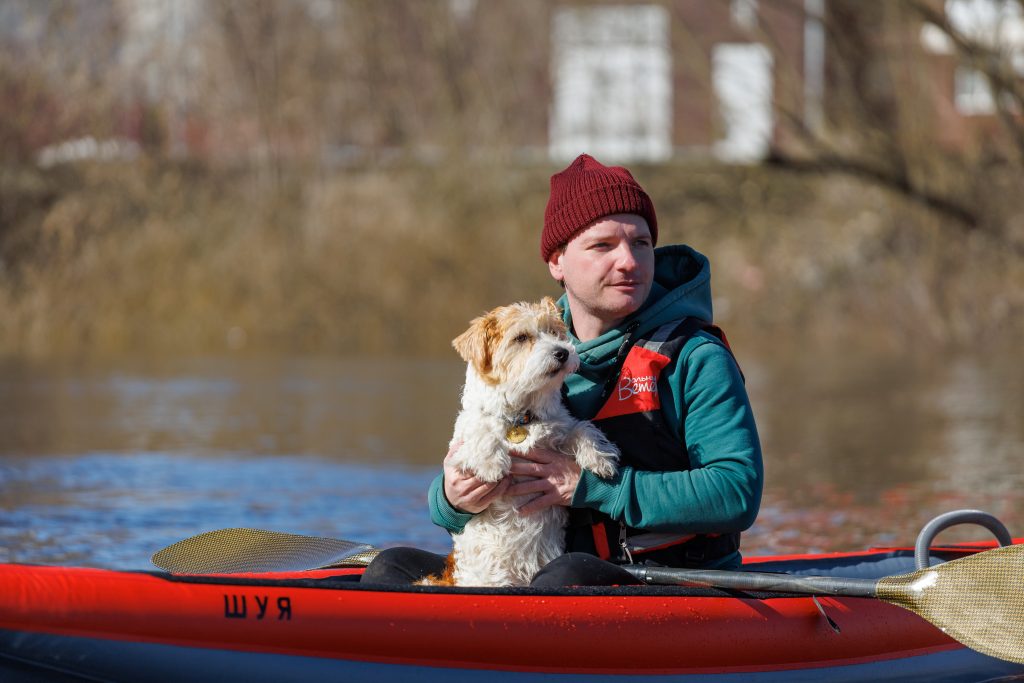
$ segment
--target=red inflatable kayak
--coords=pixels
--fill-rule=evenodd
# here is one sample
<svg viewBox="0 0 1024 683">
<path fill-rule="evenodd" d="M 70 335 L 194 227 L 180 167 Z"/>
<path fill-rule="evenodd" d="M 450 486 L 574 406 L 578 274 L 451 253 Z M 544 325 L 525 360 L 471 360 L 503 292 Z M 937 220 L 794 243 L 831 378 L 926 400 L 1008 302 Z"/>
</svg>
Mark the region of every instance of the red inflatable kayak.
<svg viewBox="0 0 1024 683">
<path fill-rule="evenodd" d="M 274 574 L 175 576 L 168 573 L 0 564 L 0 680 L 183 681 L 416 681 L 592 680 L 727 681 L 979 680 L 1024 674 L 1024 667 L 967 650 L 912 612 L 873 599 L 828 597 L 818 599 L 767 593 L 730 593 L 714 589 L 671 586 L 572 588 L 555 591 L 366 586 L 358 583 L 360 569 L 340 569 Z M 913 571 L 913 551 L 880 549 L 857 553 L 759 558 L 744 567 L 762 571 L 876 577 Z M 991 543 L 935 549 L 944 560 L 970 554 Z"/>
</svg>

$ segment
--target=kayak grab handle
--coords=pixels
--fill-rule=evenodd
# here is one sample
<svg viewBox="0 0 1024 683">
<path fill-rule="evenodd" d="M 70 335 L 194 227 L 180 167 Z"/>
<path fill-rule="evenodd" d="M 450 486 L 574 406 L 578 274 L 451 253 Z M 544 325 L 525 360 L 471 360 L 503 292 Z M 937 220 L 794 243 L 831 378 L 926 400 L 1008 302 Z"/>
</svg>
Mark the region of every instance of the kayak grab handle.
<svg viewBox="0 0 1024 683">
<path fill-rule="evenodd" d="M 915 545 L 915 560 L 916 570 L 928 569 L 930 562 L 930 548 L 935 537 L 942 531 L 952 526 L 962 524 L 973 524 L 981 526 L 993 533 L 1001 547 L 1012 545 L 1012 537 L 1005 525 L 992 514 L 979 510 L 963 509 L 944 513 L 934 518 L 925 525 L 918 534 Z"/>
</svg>

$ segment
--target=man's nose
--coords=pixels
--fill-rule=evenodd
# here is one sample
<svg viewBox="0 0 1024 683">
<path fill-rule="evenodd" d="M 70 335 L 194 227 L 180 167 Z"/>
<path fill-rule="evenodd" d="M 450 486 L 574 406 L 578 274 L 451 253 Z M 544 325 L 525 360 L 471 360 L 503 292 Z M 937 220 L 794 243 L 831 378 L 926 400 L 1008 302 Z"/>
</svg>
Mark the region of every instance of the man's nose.
<svg viewBox="0 0 1024 683">
<path fill-rule="evenodd" d="M 638 262 L 631 246 L 628 242 L 621 242 L 616 251 L 616 265 L 619 270 L 632 270 L 637 266 Z"/>
</svg>

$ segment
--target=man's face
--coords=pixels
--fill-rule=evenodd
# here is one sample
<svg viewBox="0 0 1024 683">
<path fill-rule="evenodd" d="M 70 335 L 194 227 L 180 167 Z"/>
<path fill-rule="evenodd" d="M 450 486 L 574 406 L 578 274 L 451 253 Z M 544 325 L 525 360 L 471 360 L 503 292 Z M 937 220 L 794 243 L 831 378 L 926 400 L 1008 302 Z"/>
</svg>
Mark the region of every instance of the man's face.
<svg viewBox="0 0 1024 683">
<path fill-rule="evenodd" d="M 576 235 L 563 249 L 553 252 L 548 262 L 551 275 L 565 284 L 576 333 L 581 339 L 592 338 L 608 330 L 639 309 L 649 294 L 653 283 L 654 265 L 654 252 L 651 234 L 645 218 L 632 214 L 616 214 L 601 219 Z"/>
</svg>

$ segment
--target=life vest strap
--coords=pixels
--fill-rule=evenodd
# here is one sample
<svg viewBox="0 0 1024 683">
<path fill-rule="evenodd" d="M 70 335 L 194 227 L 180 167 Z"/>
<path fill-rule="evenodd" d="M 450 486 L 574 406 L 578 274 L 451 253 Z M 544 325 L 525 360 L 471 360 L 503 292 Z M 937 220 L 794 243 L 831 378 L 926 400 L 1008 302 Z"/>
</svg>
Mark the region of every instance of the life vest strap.
<svg viewBox="0 0 1024 683">
<path fill-rule="evenodd" d="M 652 532 L 627 537 L 626 546 L 631 554 L 641 554 L 658 550 L 685 543 L 697 537 L 697 534 L 662 533 Z"/>
<path fill-rule="evenodd" d="M 605 523 L 597 522 L 591 525 L 592 534 L 597 555 L 604 560 L 610 560 L 612 556 L 606 533 Z"/>
</svg>

